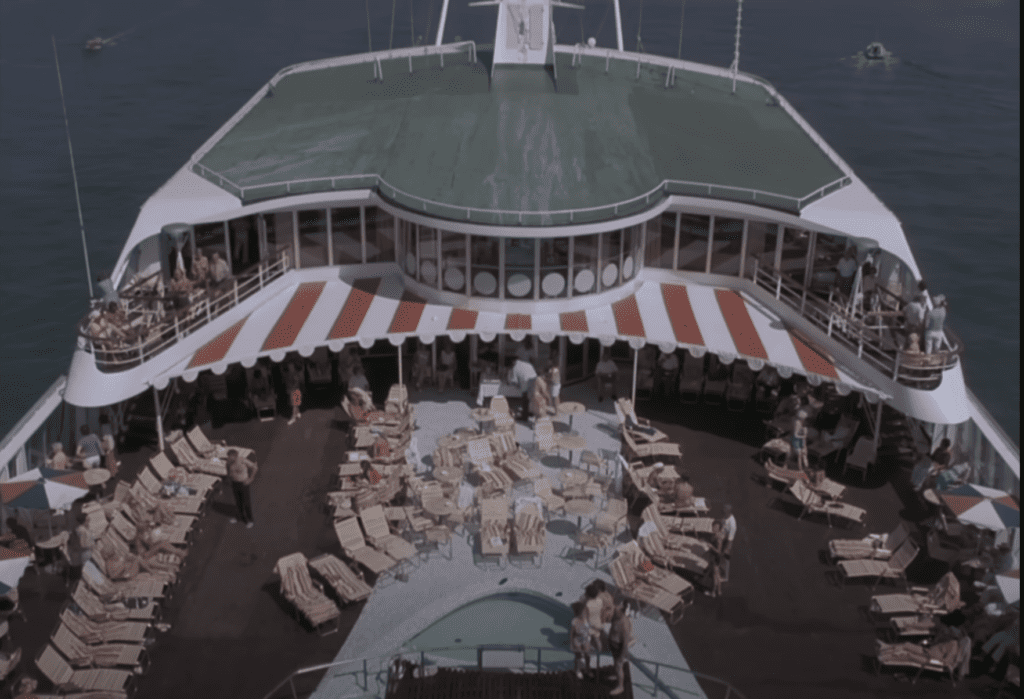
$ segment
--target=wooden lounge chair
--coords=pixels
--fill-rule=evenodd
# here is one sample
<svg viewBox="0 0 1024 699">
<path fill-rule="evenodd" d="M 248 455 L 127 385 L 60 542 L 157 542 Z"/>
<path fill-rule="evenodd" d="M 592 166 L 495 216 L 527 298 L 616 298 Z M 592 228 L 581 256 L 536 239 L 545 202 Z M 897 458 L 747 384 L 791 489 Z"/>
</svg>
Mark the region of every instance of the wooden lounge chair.
<svg viewBox="0 0 1024 699">
<path fill-rule="evenodd" d="M 550 417 L 543 417 L 536 420 L 534 428 L 535 438 L 535 446 L 538 453 L 547 454 L 558 451 L 559 447 L 555 437 L 554 424 Z"/>
<path fill-rule="evenodd" d="M 565 503 L 565 499 L 555 494 L 552 490 L 551 482 L 546 477 L 541 477 L 534 480 L 534 494 L 542 500 L 548 513 L 556 513 L 564 511 Z"/>
<path fill-rule="evenodd" d="M 860 559 L 870 559 L 885 560 L 891 557 L 893 551 L 900 547 L 909 538 L 909 528 L 901 521 L 889 534 L 870 534 L 862 539 L 833 539 L 827 544 L 830 561 Z"/>
<path fill-rule="evenodd" d="M 905 573 L 906 569 L 918 554 L 919 548 L 912 540 L 908 539 L 895 551 L 889 559 L 884 561 L 869 559 L 838 561 L 837 566 L 843 580 L 866 577 L 875 579 L 875 587 L 882 579 L 897 580 L 905 580 Z"/>
<path fill-rule="evenodd" d="M 345 555 L 351 559 L 364 566 L 374 574 L 379 575 L 397 566 L 399 562 L 367 545 L 356 516 L 334 522 L 334 528 Z"/>
<path fill-rule="evenodd" d="M 59 691 L 66 692 L 70 690 L 89 691 L 127 691 L 133 678 L 133 672 L 115 669 L 98 669 L 74 670 L 52 645 L 47 644 L 36 660 L 37 666 L 44 676 L 48 678 Z"/>
<path fill-rule="evenodd" d="M 924 614 L 945 615 L 963 607 L 965 603 L 961 598 L 960 583 L 952 572 L 948 572 L 932 587 L 912 586 L 907 593 L 876 595 L 872 597 L 869 608 L 872 613 L 880 615 L 911 614 L 915 615 Z"/>
<path fill-rule="evenodd" d="M 159 506 L 164 504 L 164 500 L 150 492 L 137 480 L 133 485 L 126 501 L 118 510 L 129 517 L 133 522 L 138 523 L 144 520 L 146 513 L 154 513 Z M 173 522 L 166 522 L 159 525 L 167 533 L 169 540 L 176 544 L 185 544 L 189 533 L 198 520 L 198 516 L 184 513 L 175 512 Z M 171 509 L 175 509 L 172 504 Z"/>
<path fill-rule="evenodd" d="M 615 401 L 615 408 L 621 432 L 631 432 L 635 441 L 639 443 L 649 443 L 667 441 L 668 435 L 652 426 L 648 420 L 637 417 L 632 401 L 625 398 L 620 398 Z"/>
<path fill-rule="evenodd" d="M 534 462 L 520 449 L 508 454 L 502 458 L 500 462 L 502 467 L 510 473 L 517 481 L 524 480 L 531 480 L 540 476 L 542 472 L 539 466 Z"/>
<path fill-rule="evenodd" d="M 971 652 L 971 642 L 969 637 L 953 639 L 928 646 L 908 642 L 888 643 L 877 640 L 877 671 L 884 667 L 899 668 L 911 671 L 915 671 L 912 678 L 912 684 L 926 671 L 949 675 L 954 684 L 966 674 Z"/>
<path fill-rule="evenodd" d="M 480 504 L 481 524 L 480 535 L 481 553 L 485 556 L 503 556 L 509 554 L 510 538 L 509 505 L 507 500 L 502 498 L 481 499 Z"/>
<path fill-rule="evenodd" d="M 661 442 L 643 443 L 636 440 L 631 431 L 625 429 L 622 434 L 623 446 L 623 453 L 628 461 L 656 458 L 669 458 L 682 459 L 682 450 L 678 444 L 665 441 Z"/>
<path fill-rule="evenodd" d="M 193 472 L 203 473 L 224 478 L 227 474 L 226 459 L 217 456 L 201 457 L 183 435 L 176 440 L 167 442 L 171 450 L 181 467 Z"/>
<path fill-rule="evenodd" d="M 146 626 L 158 616 L 159 605 L 153 601 L 148 601 L 143 605 L 134 604 L 130 606 L 120 602 L 113 602 L 105 603 L 95 593 L 91 591 L 86 583 L 80 581 L 72 593 L 71 599 L 86 618 L 95 623 L 132 621 L 133 622 L 144 622 Z"/>
<path fill-rule="evenodd" d="M 112 643 L 88 644 L 74 634 L 66 624 L 61 623 L 51 638 L 51 643 L 68 661 L 71 666 L 77 668 L 100 667 L 104 668 L 117 667 L 135 668 L 141 666 L 145 659 L 145 650 L 142 644 Z"/>
<path fill-rule="evenodd" d="M 408 541 L 391 531 L 390 527 L 381 505 L 376 505 L 362 511 L 359 516 L 366 534 L 366 538 L 372 546 L 398 561 L 409 561 L 417 555 L 416 548 Z"/>
<path fill-rule="evenodd" d="M 848 520 L 858 524 L 863 524 L 866 510 L 845 503 L 827 500 L 821 495 L 813 490 L 802 481 L 798 480 L 789 487 L 790 491 L 803 507 L 798 519 L 802 519 L 807 513 L 825 514 L 829 527 L 832 527 L 832 517 Z"/>
<path fill-rule="evenodd" d="M 175 515 L 175 521 L 171 524 L 162 523 L 158 525 L 162 536 L 171 544 L 183 548 L 187 546 L 189 534 L 196 518 L 183 515 Z M 133 541 L 136 535 L 137 525 L 126 518 L 125 513 L 131 513 L 134 518 L 139 519 L 139 513 L 127 507 L 123 507 L 112 514 L 110 526 L 115 528 L 122 537 L 128 542 Z"/>
<path fill-rule="evenodd" d="M 511 414 L 509 405 L 506 397 L 501 395 L 491 397 L 489 408 L 494 426 L 495 432 L 514 432 L 515 426 L 515 421 Z"/>
<path fill-rule="evenodd" d="M 141 573 L 137 578 L 121 582 L 112 582 L 94 561 L 89 561 L 82 567 L 82 579 L 97 596 L 104 602 L 120 601 L 133 598 L 161 599 L 166 595 L 167 582 Z"/>
<path fill-rule="evenodd" d="M 631 564 L 633 572 L 637 579 L 647 582 L 678 596 L 687 604 L 693 601 L 695 594 L 693 586 L 690 582 L 663 566 L 659 568 L 657 562 L 648 557 L 635 540 L 631 541 L 617 548 L 617 556 L 626 559 Z"/>
<path fill-rule="evenodd" d="M 674 625 L 682 616 L 685 608 L 685 604 L 682 598 L 652 584 L 637 579 L 632 564 L 624 557 L 616 557 L 610 564 L 610 570 L 615 584 L 623 595 L 634 600 L 641 605 L 652 606 L 669 616 L 669 623 Z"/>
<path fill-rule="evenodd" d="M 705 575 L 710 563 L 694 549 L 684 548 L 671 549 L 666 546 L 664 540 L 659 532 L 655 530 L 640 538 L 640 544 L 643 552 L 649 556 L 653 563 L 668 569 L 685 571 L 697 577 Z"/>
<path fill-rule="evenodd" d="M 807 473 L 798 469 L 791 469 L 777 465 L 770 459 L 765 459 L 764 464 L 769 482 L 778 483 L 787 488 L 797 481 L 801 481 L 812 490 L 829 499 L 839 500 L 845 492 L 847 487 L 826 477 L 815 483 Z"/>
<path fill-rule="evenodd" d="M 866 477 L 867 471 L 876 459 L 876 449 L 873 441 L 870 437 L 862 436 L 857 441 L 852 452 L 847 457 L 843 466 L 843 475 L 849 469 L 857 470 L 861 472 L 862 482 Z"/>
<path fill-rule="evenodd" d="M 156 565 L 151 567 L 160 570 L 146 571 L 151 578 L 163 581 L 169 585 L 174 583 L 177 578 L 177 573 L 183 561 L 183 555 L 171 557 L 162 551 L 155 558 Z M 98 541 L 128 558 L 135 555 L 126 541 L 111 527 L 104 534 Z M 107 573 L 101 557 L 94 555 L 91 559 L 103 572 Z"/>
<path fill-rule="evenodd" d="M 297 614 L 305 618 L 311 627 L 320 631 L 322 636 L 339 630 L 340 610 L 324 593 L 322 588 L 310 578 L 306 557 L 299 551 L 279 558 L 273 572 L 281 577 L 280 592 L 293 606 Z"/>
<path fill-rule="evenodd" d="M 531 503 L 524 506 L 520 509 L 515 519 L 514 534 L 515 549 L 517 554 L 527 554 L 535 557 L 537 568 L 542 564 L 546 540 L 546 531 L 544 521 L 537 506 Z"/>
<path fill-rule="evenodd" d="M 198 494 L 206 497 L 220 487 L 223 479 L 212 475 L 200 473 L 193 473 L 183 469 L 176 469 L 166 455 L 162 452 L 150 458 L 150 465 L 158 480 L 162 482 L 169 481 L 176 481 L 196 490 Z"/>
<path fill-rule="evenodd" d="M 619 531 L 627 526 L 628 503 L 625 499 L 617 498 L 609 498 L 606 503 L 604 509 L 598 513 L 595 519 L 594 526 L 595 530 L 608 535 L 613 539 L 618 535 Z"/>
<path fill-rule="evenodd" d="M 223 440 L 218 440 L 216 443 L 209 440 L 201 428 L 197 425 L 190 430 L 186 435 L 189 442 L 198 454 L 202 457 L 207 459 L 217 457 L 215 458 L 226 459 L 228 451 L 233 450 L 237 451 L 241 459 L 254 453 L 252 449 L 245 447 L 227 445 Z"/>
<path fill-rule="evenodd" d="M 65 609 L 62 613 L 60 619 L 76 637 L 88 644 L 123 643 L 135 645 L 144 644 L 149 632 L 152 627 L 147 623 L 134 621 L 118 621 L 96 622 L 75 613 L 69 609 Z"/>
<path fill-rule="evenodd" d="M 176 514 L 182 514 L 197 517 L 203 513 L 206 503 L 205 493 L 192 495 L 176 495 L 172 497 L 162 497 L 163 485 L 152 471 L 144 468 L 139 472 L 137 483 L 147 490 L 150 494 L 169 505 Z"/>
<path fill-rule="evenodd" d="M 363 579 L 341 560 L 330 554 L 323 554 L 309 561 L 309 565 L 335 593 L 343 604 L 353 603 L 366 599 L 372 594 L 373 590 Z"/>
<path fill-rule="evenodd" d="M 681 532 L 681 523 L 689 518 L 673 518 L 662 516 L 653 504 L 646 507 L 642 514 L 643 520 L 654 524 L 663 543 L 666 548 L 691 552 L 702 558 L 706 556 L 710 547 L 707 543 L 693 537 L 680 533 L 674 533 L 673 528 L 677 532 Z"/>
</svg>

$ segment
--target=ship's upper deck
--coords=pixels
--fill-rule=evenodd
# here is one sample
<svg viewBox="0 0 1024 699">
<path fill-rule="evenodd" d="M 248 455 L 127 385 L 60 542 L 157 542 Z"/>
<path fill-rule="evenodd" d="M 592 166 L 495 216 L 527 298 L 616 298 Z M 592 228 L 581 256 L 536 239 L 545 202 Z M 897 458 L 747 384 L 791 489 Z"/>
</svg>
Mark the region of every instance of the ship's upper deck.
<svg viewBox="0 0 1024 699">
<path fill-rule="evenodd" d="M 613 217 L 613 208 L 670 183 L 674 193 L 714 195 L 795 211 L 845 176 L 837 160 L 778 102 L 771 87 L 742 75 L 733 94 L 727 71 L 689 64 L 694 70 L 673 68 L 672 85 L 666 88 L 666 66 L 627 60 L 627 54 L 609 51 L 606 57 L 585 50 L 580 61 L 568 47 L 558 47 L 555 66 L 497 66 L 492 77 L 468 44 L 461 54 L 449 54 L 443 69 L 441 53 L 422 49 L 414 60 L 408 50 L 304 64 L 281 72 L 193 157 L 193 170 L 245 201 L 305 192 L 373 186 L 402 205 L 444 217 L 488 223 L 510 223 L 509 213 L 576 212 L 575 221 Z M 558 215 L 529 221 L 543 225 L 562 222 Z"/>
</svg>

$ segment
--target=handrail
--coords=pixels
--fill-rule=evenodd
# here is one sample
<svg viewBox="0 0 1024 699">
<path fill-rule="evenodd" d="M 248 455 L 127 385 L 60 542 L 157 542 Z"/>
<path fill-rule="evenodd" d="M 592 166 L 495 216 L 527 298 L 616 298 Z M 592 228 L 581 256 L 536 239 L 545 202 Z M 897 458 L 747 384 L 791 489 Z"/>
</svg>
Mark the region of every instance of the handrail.
<svg viewBox="0 0 1024 699">
<path fill-rule="evenodd" d="M 382 697 L 387 687 L 392 668 L 397 660 L 409 655 L 418 656 L 420 661 L 417 666 L 422 677 L 431 657 L 440 651 L 478 651 L 475 655 L 478 659 L 480 650 L 499 648 L 524 651 L 524 672 L 527 666 L 535 667 L 538 673 L 545 667 L 552 669 L 572 666 L 573 659 L 544 663 L 541 655 L 546 651 L 564 655 L 572 655 L 571 649 L 524 645 L 500 645 L 487 644 L 474 646 L 447 646 L 401 652 L 387 656 L 376 656 L 331 662 L 300 668 L 292 672 L 271 689 L 262 699 L 274 699 L 283 688 L 289 687 L 291 699 L 299 699 L 300 695 L 295 688 L 295 680 L 304 676 L 338 667 L 356 665 L 355 669 L 334 676 L 351 675 L 357 681 L 362 676 L 362 697 Z M 683 688 L 673 686 L 666 681 L 661 668 L 690 675 L 698 679 L 714 683 L 724 689 L 726 698 L 746 699 L 744 695 L 726 680 L 678 666 L 638 657 L 629 652 L 629 660 L 654 684 L 654 697 L 661 691 L 671 699 L 680 699 L 675 691 Z M 467 664 L 450 657 L 444 659 L 453 661 L 444 667 L 465 668 L 479 668 L 479 659 Z M 527 650 L 536 652 L 536 660 L 527 662 L 526 655 Z M 370 678 L 376 683 L 377 693 L 370 692 Z M 377 670 L 369 669 L 375 660 L 377 664 Z"/>
<path fill-rule="evenodd" d="M 737 80 L 761 86 L 791 116 L 844 174 L 840 177 L 800 197 L 750 188 L 704 182 L 665 179 L 647 192 L 622 201 L 599 206 L 539 211 L 528 211 L 461 206 L 429 199 L 400 190 L 375 173 L 368 173 L 293 179 L 245 186 L 199 162 L 240 120 L 284 78 L 297 73 L 342 66 L 370 63 L 374 65 L 374 79 L 384 80 L 380 60 L 407 57 L 410 61 L 417 56 L 440 55 L 443 62 L 444 53 L 460 53 L 468 48 L 471 64 L 476 62 L 475 42 L 462 42 L 457 44 L 389 50 L 311 61 L 282 69 L 193 155 L 190 161 L 192 171 L 238 196 L 245 203 L 290 194 L 335 190 L 340 182 L 347 189 L 368 188 L 402 206 L 453 220 L 499 225 L 526 225 L 549 226 L 599 221 L 641 211 L 672 194 L 711 197 L 756 204 L 797 214 L 808 204 L 852 183 L 852 170 L 779 94 L 767 81 L 747 74 L 738 74 Z M 729 70 L 650 54 L 624 52 L 616 52 L 615 60 L 650 64 L 732 79 Z M 577 55 L 597 55 L 598 50 L 587 47 L 555 46 L 555 53 L 573 54 L 574 66 Z M 602 58 L 611 59 L 611 53 L 602 49 Z"/>
<path fill-rule="evenodd" d="M 63 391 L 67 382 L 67 375 L 61 375 L 56 380 L 18 421 L 0 442 L 0 468 L 7 464 L 28 441 L 32 435 L 60 404 L 63 399 Z"/>
<path fill-rule="evenodd" d="M 949 330 L 945 330 L 945 342 L 951 349 L 927 354 L 908 354 L 896 348 L 887 349 L 884 336 L 877 331 L 884 327 L 874 328 L 864 323 L 862 319 L 842 313 L 819 298 L 783 272 L 758 266 L 754 269 L 753 282 L 799 312 L 801 316 L 881 372 L 901 384 L 924 390 L 936 388 L 941 381 L 943 372 L 957 365 L 962 349 L 962 344 L 957 336 Z"/>
<path fill-rule="evenodd" d="M 93 354 L 98 369 L 108 372 L 123 371 L 143 363 L 230 310 L 287 272 L 290 267 L 290 257 L 287 249 L 281 249 L 273 257 L 262 260 L 255 269 L 233 277 L 230 285 L 222 285 L 218 291 L 200 299 L 190 308 L 165 311 L 162 320 L 141 327 L 139 339 L 133 343 L 118 344 L 107 339 L 93 336 L 88 330 L 92 320 L 90 313 L 81 320 L 78 327 L 79 347 Z M 161 304 L 174 296 L 147 295 L 143 297 L 124 297 L 123 301 L 129 304 L 141 298 L 141 302 Z M 157 314 L 159 311 L 143 308 L 129 308 L 130 312 Z"/>
</svg>

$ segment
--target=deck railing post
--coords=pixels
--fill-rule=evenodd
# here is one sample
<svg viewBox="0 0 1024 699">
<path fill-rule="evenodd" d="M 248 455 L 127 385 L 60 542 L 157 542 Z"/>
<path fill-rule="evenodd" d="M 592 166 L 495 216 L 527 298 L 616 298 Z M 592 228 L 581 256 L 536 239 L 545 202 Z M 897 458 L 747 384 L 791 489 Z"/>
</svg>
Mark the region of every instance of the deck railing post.
<svg viewBox="0 0 1024 699">
<path fill-rule="evenodd" d="M 655 679 L 654 686 L 654 692 L 653 696 L 656 698 L 658 696 L 659 688 L 659 674 L 660 664 L 655 662 L 655 666 L 654 679 Z"/>
<path fill-rule="evenodd" d="M 364 686 L 364 691 L 368 691 L 368 662 L 366 658 L 364 658 L 363 661 Z"/>
<path fill-rule="evenodd" d="M 239 301 L 238 296 L 238 281 L 236 276 L 233 281 L 233 289 L 234 305 L 237 305 Z"/>
</svg>

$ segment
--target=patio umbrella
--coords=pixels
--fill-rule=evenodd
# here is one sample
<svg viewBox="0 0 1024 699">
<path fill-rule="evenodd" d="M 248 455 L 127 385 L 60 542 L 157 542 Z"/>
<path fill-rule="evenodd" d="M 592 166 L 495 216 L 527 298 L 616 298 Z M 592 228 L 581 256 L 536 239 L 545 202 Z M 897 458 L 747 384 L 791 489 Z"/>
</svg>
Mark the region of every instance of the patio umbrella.
<svg viewBox="0 0 1024 699">
<path fill-rule="evenodd" d="M 0 484 L 0 502 L 5 510 L 9 507 L 52 511 L 66 509 L 75 501 L 88 493 L 89 488 L 82 472 L 64 471 L 44 467 L 33 469 Z M 6 511 L 2 517 L 6 522 Z"/>
<path fill-rule="evenodd" d="M 22 552 L 0 547 L 0 595 L 6 595 L 11 589 L 16 588 L 25 570 L 31 562 L 31 551 L 27 549 Z"/>
<path fill-rule="evenodd" d="M 1020 526 L 1020 515 L 1019 506 L 1007 492 L 974 484 L 966 484 L 941 493 L 940 497 L 961 522 L 996 531 Z"/>
<path fill-rule="evenodd" d="M 1020 570 L 1019 568 L 996 575 L 996 583 L 1008 604 L 1013 604 L 1019 602 L 1020 598 Z"/>
</svg>

